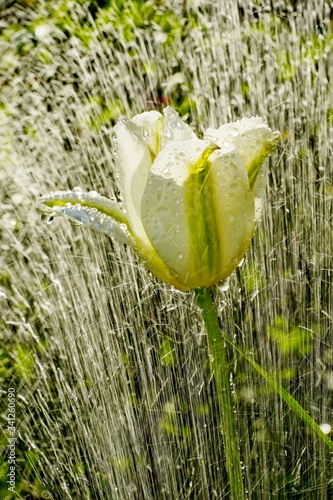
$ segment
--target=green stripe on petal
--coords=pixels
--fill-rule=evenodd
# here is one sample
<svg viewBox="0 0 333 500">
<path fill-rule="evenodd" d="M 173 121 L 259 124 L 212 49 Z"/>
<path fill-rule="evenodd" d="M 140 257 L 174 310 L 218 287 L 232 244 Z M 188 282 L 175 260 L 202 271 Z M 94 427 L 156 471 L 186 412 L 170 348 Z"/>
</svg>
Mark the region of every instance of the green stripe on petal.
<svg viewBox="0 0 333 500">
<path fill-rule="evenodd" d="M 251 189 L 254 189 L 258 173 L 267 156 L 273 154 L 277 140 L 280 136 L 280 132 L 273 132 L 264 121 L 261 117 L 253 117 L 251 118 L 244 118 L 235 122 L 222 125 L 219 129 L 207 129 L 204 138 L 215 142 L 223 149 L 228 149 L 231 145 L 235 146 L 243 161 L 248 175 Z"/>
<path fill-rule="evenodd" d="M 275 149 L 275 142 L 274 142 L 279 136 L 278 134 L 274 140 L 274 141 L 268 142 L 263 142 L 257 146 L 256 150 L 253 154 L 252 161 L 248 162 L 246 167 L 249 179 L 250 187 L 253 190 L 255 186 L 259 172 L 263 164 L 268 156 L 273 154 Z M 244 160 L 245 155 L 244 153 L 243 160 Z M 238 146 L 238 150 L 240 149 Z"/>
<path fill-rule="evenodd" d="M 228 150 L 231 145 L 235 147 L 242 159 L 248 175 L 249 184 L 255 199 L 255 220 L 258 224 L 262 211 L 266 188 L 266 184 L 268 169 L 268 164 L 264 165 L 266 158 L 274 152 L 276 143 L 280 135 L 280 132 L 273 132 L 264 121 L 261 117 L 253 117 L 251 118 L 244 118 L 235 122 L 222 125 L 219 129 L 210 128 L 206 130 L 204 138 L 215 142 L 221 147 L 222 151 Z"/>
<path fill-rule="evenodd" d="M 156 250 L 177 280 L 187 289 L 199 286 L 198 273 L 202 274 L 202 265 L 196 261 L 193 251 L 187 211 L 186 198 L 188 190 L 186 186 L 191 173 L 202 177 L 204 170 L 204 163 L 216 146 L 210 146 L 207 142 L 197 139 L 190 139 L 166 147 L 160 152 L 152 167 L 142 201 L 141 207 L 144 226 L 151 242 Z"/>
<path fill-rule="evenodd" d="M 191 254 L 195 264 L 196 274 L 195 278 L 201 286 L 207 286 L 218 279 L 220 263 L 220 252 L 218 234 L 218 225 L 219 221 L 217 219 L 214 178 L 211 174 L 212 166 L 211 162 L 207 161 L 209 157 L 218 146 L 212 144 L 206 147 L 198 161 L 190 166 L 188 178 L 184 187 L 184 201 L 186 209 L 187 221 L 189 229 Z"/>
<path fill-rule="evenodd" d="M 186 186 L 186 201 L 188 224 L 190 228 L 191 248 L 193 257 L 196 263 L 197 279 L 200 287 L 206 287 L 228 277 L 241 261 L 251 240 L 254 230 L 254 199 L 250 189 L 247 176 L 242 159 L 233 146 L 226 150 L 216 150 L 204 161 L 202 169 L 193 164 Z"/>
</svg>

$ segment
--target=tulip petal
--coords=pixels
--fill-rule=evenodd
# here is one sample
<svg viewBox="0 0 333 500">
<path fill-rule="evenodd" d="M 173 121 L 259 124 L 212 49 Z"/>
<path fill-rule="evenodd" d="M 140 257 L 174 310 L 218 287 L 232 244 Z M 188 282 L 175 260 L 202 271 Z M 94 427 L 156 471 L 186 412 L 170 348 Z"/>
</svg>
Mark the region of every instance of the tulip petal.
<svg viewBox="0 0 333 500">
<path fill-rule="evenodd" d="M 47 207 L 64 206 L 69 203 L 73 205 L 75 204 L 79 204 L 83 207 L 85 206 L 90 208 L 94 207 L 99 211 L 113 218 L 118 222 L 128 224 L 126 215 L 123 211 L 120 203 L 114 200 L 111 200 L 93 191 L 87 193 L 80 190 L 72 191 L 61 191 L 49 193 L 48 195 L 41 197 L 38 201 L 39 204 L 47 208 Z"/>
<path fill-rule="evenodd" d="M 212 163 L 210 175 L 213 188 L 213 200 L 218 222 L 217 227 L 220 250 L 220 262 L 218 270 L 220 280 L 228 277 L 243 258 L 246 251 L 251 241 L 255 228 L 255 206 L 253 193 L 251 191 L 243 160 L 237 150 L 232 145 L 226 150 L 218 150 L 212 154 L 209 160 Z"/>
<path fill-rule="evenodd" d="M 119 203 L 99 195 L 95 192 L 85 193 L 81 191 L 60 191 L 46 195 L 38 200 L 38 208 L 42 214 L 52 217 L 64 215 L 78 225 L 83 225 L 108 235 L 113 238 L 132 247 L 143 261 L 148 269 L 157 277 L 163 281 L 173 285 L 180 290 L 185 291 L 184 287 L 170 271 L 160 257 L 152 247 L 149 241 L 147 246 L 143 245 L 130 230 L 128 220 Z"/>
<path fill-rule="evenodd" d="M 44 215 L 55 216 L 64 215 L 77 224 L 86 226 L 108 235 L 130 246 L 134 246 L 135 242 L 128 228 L 128 224 L 126 216 L 122 210 L 120 204 L 115 201 L 110 200 L 94 192 L 86 193 L 79 191 L 53 192 L 38 200 L 38 207 Z"/>
<path fill-rule="evenodd" d="M 163 118 L 162 114 L 153 110 L 148 112 L 144 112 L 133 117 L 132 120 L 137 126 L 141 128 L 142 135 L 154 157 L 159 153 L 162 136 L 163 122 Z"/>
<path fill-rule="evenodd" d="M 142 224 L 141 215 L 141 200 L 147 181 L 149 172 L 152 162 L 149 148 L 142 135 L 140 128 L 135 123 L 123 117 L 116 125 L 114 129 L 116 134 L 116 152 L 118 159 L 118 174 L 121 187 L 121 191 L 131 231 L 142 244 L 149 246 L 150 244 Z"/>
<path fill-rule="evenodd" d="M 137 253 L 151 271 L 159 278 L 164 281 L 173 285 L 181 290 L 184 290 L 182 284 L 178 282 L 176 278 L 153 247 L 147 235 L 143 225 L 141 213 L 141 200 L 146 186 L 151 165 L 151 155 L 147 144 L 142 136 L 141 130 L 136 124 L 124 118 L 115 126 L 116 140 L 116 147 L 119 163 L 119 176 L 122 188 L 122 192 L 130 229 L 136 242 L 135 249 Z"/>
<path fill-rule="evenodd" d="M 166 264 L 183 284 L 187 284 L 187 275 L 195 273 L 194 263 L 190 246 L 190 234 L 187 222 L 186 205 L 184 199 L 184 188 L 188 175 L 190 165 L 196 162 L 209 143 L 197 139 L 181 142 L 178 146 L 170 145 L 161 150 L 152 166 L 142 201 L 141 207 L 144 226 L 149 238 L 157 252 Z"/>
<path fill-rule="evenodd" d="M 175 142 L 181 141 L 185 141 L 191 139 L 196 139 L 197 137 L 193 131 L 190 126 L 183 122 L 179 117 L 178 113 L 171 107 L 168 107 L 163 110 L 164 116 L 164 128 L 161 146 L 163 148 Z"/>
<path fill-rule="evenodd" d="M 276 142 L 280 135 L 280 132 L 273 132 L 264 121 L 261 117 L 253 117 L 251 118 L 244 118 L 235 122 L 222 125 L 219 129 L 207 129 L 204 138 L 208 140 L 215 141 L 222 149 L 228 148 L 231 144 L 235 146 L 243 161 L 248 174 L 250 186 L 255 197 L 256 209 L 256 221 L 258 221 L 261 213 L 266 187 L 266 183 L 268 171 L 268 165 L 262 168 L 266 158 L 274 152 Z"/>
<path fill-rule="evenodd" d="M 152 167 L 142 201 L 142 212 L 144 225 L 149 238 L 157 252 L 183 285 L 189 289 L 202 286 L 208 286 L 230 275 L 244 255 L 254 230 L 254 203 L 243 161 L 233 146 L 226 152 L 215 151 L 217 145 L 210 145 L 205 141 L 195 139 L 185 141 L 177 146 L 169 146 L 163 149 L 156 159 Z"/>
<path fill-rule="evenodd" d="M 244 118 L 235 122 L 222 125 L 219 129 L 207 129 L 204 138 L 208 140 L 215 141 L 221 148 L 228 147 L 232 144 L 236 147 L 244 162 L 248 173 L 251 188 L 253 188 L 257 174 L 266 157 L 274 152 L 275 145 L 280 133 L 271 130 L 261 117 L 253 117 L 251 118 Z"/>
</svg>

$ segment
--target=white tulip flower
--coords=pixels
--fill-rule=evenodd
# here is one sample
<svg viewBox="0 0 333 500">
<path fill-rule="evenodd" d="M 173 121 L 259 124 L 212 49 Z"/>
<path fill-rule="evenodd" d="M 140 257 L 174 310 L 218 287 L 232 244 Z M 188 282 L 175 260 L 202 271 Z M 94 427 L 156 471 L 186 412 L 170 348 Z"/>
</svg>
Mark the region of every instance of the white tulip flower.
<svg viewBox="0 0 333 500">
<path fill-rule="evenodd" d="M 39 203 L 46 212 L 62 214 L 77 222 L 108 234 L 131 246 L 144 261 L 147 267 L 155 276 L 183 291 L 195 288 L 207 287 L 228 277 L 242 260 L 253 236 L 260 214 L 265 193 L 267 169 L 263 164 L 267 156 L 273 153 L 279 133 L 271 130 L 260 117 L 245 119 L 223 125 L 217 129 L 207 129 L 203 139 L 199 139 L 188 125 L 183 122 L 172 108 L 166 107 L 163 115 L 156 111 L 143 112 L 132 119 L 121 118 L 115 127 L 119 183 L 123 199 L 122 203 L 101 196 L 94 192 L 86 193 L 79 190 L 52 193 L 40 199 Z"/>
</svg>

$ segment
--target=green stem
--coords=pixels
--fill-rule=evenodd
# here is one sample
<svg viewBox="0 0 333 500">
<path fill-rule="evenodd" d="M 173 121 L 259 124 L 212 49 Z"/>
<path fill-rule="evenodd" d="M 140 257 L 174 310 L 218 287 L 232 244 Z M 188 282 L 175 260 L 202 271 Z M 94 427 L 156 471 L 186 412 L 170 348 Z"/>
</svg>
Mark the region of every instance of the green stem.
<svg viewBox="0 0 333 500">
<path fill-rule="evenodd" d="M 226 354 L 222 333 L 218 321 L 216 311 L 212 299 L 211 293 L 209 289 L 197 289 L 195 291 L 198 304 L 202 312 L 203 319 L 207 330 L 210 355 L 210 363 L 212 372 L 214 376 L 218 398 L 221 424 L 221 430 L 223 439 L 226 461 L 226 466 L 229 478 L 231 497 L 234 500 L 242 500 L 245 498 L 238 440 L 236 428 L 236 418 L 230 384 L 230 369 Z"/>
</svg>

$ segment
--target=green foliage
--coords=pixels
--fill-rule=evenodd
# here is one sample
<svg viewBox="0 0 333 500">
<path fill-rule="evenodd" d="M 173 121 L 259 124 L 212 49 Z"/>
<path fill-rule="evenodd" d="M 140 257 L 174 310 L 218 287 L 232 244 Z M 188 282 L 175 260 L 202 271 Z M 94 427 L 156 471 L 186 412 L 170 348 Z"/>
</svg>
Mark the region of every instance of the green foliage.
<svg viewBox="0 0 333 500">
<path fill-rule="evenodd" d="M 160 349 L 160 360 L 162 364 L 168 367 L 172 367 L 174 365 L 175 361 L 175 356 L 174 347 L 171 339 L 167 338 L 165 338 L 162 343 Z"/>
<path fill-rule="evenodd" d="M 287 319 L 283 315 L 275 318 L 271 325 L 268 328 L 268 335 L 276 344 L 282 355 L 292 355 L 293 358 L 306 355 L 312 350 L 312 339 L 313 335 L 310 330 L 297 326 L 290 325 Z"/>
<path fill-rule="evenodd" d="M 165 405 L 164 410 L 164 416 L 161 420 L 161 428 L 165 431 L 167 435 L 180 436 L 185 439 L 191 438 L 191 430 L 189 426 L 182 423 L 182 417 L 183 411 L 176 406 L 178 406 L 176 401 L 170 401 Z"/>
</svg>

